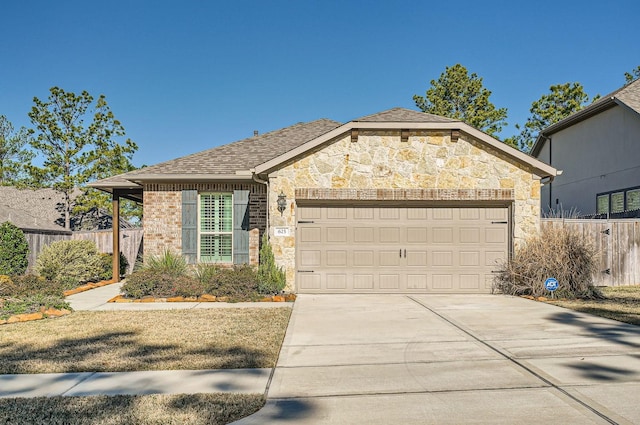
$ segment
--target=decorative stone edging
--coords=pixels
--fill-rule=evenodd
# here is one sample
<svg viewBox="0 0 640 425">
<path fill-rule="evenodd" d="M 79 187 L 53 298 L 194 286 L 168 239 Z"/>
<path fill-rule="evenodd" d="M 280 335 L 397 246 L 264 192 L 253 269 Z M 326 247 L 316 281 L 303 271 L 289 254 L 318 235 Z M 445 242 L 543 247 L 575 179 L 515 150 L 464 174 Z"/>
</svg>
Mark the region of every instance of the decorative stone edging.
<svg viewBox="0 0 640 425">
<path fill-rule="evenodd" d="M 159 298 L 150 297 L 150 296 L 139 299 L 133 299 L 127 298 L 123 295 L 120 294 L 108 300 L 107 303 L 143 303 L 166 302 L 229 302 L 229 297 L 225 296 L 221 296 L 219 297 L 207 294 L 202 295 L 199 297 L 183 297 L 179 296 L 175 297 Z M 259 302 L 293 302 L 296 298 L 296 294 L 286 294 L 284 295 L 275 295 L 262 298 Z"/>
<path fill-rule="evenodd" d="M 78 287 L 68 290 L 64 291 L 63 294 L 65 297 L 93 289 L 115 283 L 117 283 L 113 280 L 106 280 L 98 282 L 92 283 L 88 283 Z"/>
<path fill-rule="evenodd" d="M 57 309 L 53 308 L 45 309 L 43 306 L 39 312 L 31 313 L 27 313 L 10 316 L 8 319 L 0 319 L 0 325 L 7 324 L 22 322 L 26 322 L 35 320 L 39 320 L 51 317 L 59 317 L 67 315 L 71 313 L 71 311 L 66 309 Z"/>
</svg>

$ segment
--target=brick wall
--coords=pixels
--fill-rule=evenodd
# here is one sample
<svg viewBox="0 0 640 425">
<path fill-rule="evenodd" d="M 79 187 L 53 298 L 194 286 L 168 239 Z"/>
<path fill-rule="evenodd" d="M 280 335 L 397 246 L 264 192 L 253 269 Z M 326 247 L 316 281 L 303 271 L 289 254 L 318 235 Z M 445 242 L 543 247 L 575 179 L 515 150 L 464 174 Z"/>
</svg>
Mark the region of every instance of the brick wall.
<svg viewBox="0 0 640 425">
<path fill-rule="evenodd" d="M 164 183 L 160 184 L 144 184 L 144 245 L 145 255 L 161 255 L 165 249 L 178 253 L 182 252 L 182 216 L 181 212 L 182 198 L 182 190 L 196 190 L 200 192 L 232 192 L 236 190 L 249 190 L 249 221 L 250 229 L 258 229 L 258 243 L 266 228 L 266 201 L 267 197 L 265 185 L 254 183 L 191 183 L 179 184 Z"/>
</svg>

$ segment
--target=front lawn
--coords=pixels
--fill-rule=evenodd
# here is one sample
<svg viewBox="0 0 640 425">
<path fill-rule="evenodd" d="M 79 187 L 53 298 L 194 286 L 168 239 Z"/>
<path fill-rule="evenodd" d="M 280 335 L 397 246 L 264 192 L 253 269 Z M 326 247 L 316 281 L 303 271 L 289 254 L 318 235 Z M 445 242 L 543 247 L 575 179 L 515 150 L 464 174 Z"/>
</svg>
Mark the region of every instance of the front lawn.
<svg viewBox="0 0 640 425">
<path fill-rule="evenodd" d="M 156 311 L 78 312 L 58 319 L 11 324 L 0 327 L 0 374 L 104 371 L 176 370 L 232 368 L 269 368 L 275 365 L 287 325 L 291 308 L 277 308 L 197 309 Z"/>
<path fill-rule="evenodd" d="M 604 297 L 603 299 L 592 299 L 556 300 L 550 299 L 546 302 L 566 308 L 599 316 L 635 325 L 640 325 L 640 285 L 635 285 L 631 286 L 599 287 Z"/>
<path fill-rule="evenodd" d="M 222 394 L 217 394 L 118 396 L 62 397 L 17 398 L 0 399 L 0 424 L 59 425 L 117 425 L 124 424 L 147 425 L 207 425 L 228 424 L 251 414 L 260 409 L 264 404 L 264 396 L 257 394 Z"/>
</svg>

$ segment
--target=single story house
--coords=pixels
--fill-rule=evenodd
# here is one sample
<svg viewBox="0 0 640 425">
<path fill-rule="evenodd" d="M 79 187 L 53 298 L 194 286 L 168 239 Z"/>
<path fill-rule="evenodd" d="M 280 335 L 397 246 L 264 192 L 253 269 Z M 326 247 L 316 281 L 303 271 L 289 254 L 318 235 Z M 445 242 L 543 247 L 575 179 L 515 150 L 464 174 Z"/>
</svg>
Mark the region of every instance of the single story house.
<svg viewBox="0 0 640 425">
<path fill-rule="evenodd" d="M 564 171 L 553 182 L 543 187 L 541 195 L 543 212 L 556 211 L 572 211 L 582 215 L 596 214 L 606 216 L 621 217 L 625 211 L 640 211 L 640 80 L 636 80 L 609 94 L 574 114 L 548 127 L 541 132 L 532 149 L 532 156 Z"/>
<path fill-rule="evenodd" d="M 277 263 L 286 269 L 287 289 L 301 293 L 367 293 L 490 292 L 495 266 L 506 259 L 514 247 L 539 231 L 540 183 L 552 180 L 558 172 L 552 167 L 511 147 L 460 121 L 401 108 L 396 108 L 342 123 L 326 119 L 302 123 L 95 182 L 91 186 L 113 193 L 116 212 L 120 196 L 143 201 L 145 254 L 161 254 L 165 249 L 180 253 L 191 263 L 210 262 L 227 264 L 256 263 L 260 233 L 268 232 Z"/>
</svg>

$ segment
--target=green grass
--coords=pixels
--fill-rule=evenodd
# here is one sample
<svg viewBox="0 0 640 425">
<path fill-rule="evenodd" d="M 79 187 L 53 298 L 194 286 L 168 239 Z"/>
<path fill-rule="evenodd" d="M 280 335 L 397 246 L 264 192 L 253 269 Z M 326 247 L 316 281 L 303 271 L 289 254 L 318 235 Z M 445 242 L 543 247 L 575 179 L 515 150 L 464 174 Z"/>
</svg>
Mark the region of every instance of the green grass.
<svg viewBox="0 0 640 425">
<path fill-rule="evenodd" d="M 13 398 L 0 399 L 0 423 L 5 424 L 58 425 L 119 425 L 123 424 L 138 425 L 205 425 L 228 424 L 256 412 L 264 405 L 264 397 L 258 394 L 217 394 L 120 396 L 63 397 Z"/>
<path fill-rule="evenodd" d="M 573 310 L 587 313 L 635 325 L 640 326 L 640 285 L 633 285 L 631 286 L 601 287 L 600 289 L 604 297 L 602 299 L 574 300 L 548 300 L 549 303 Z"/>
</svg>

